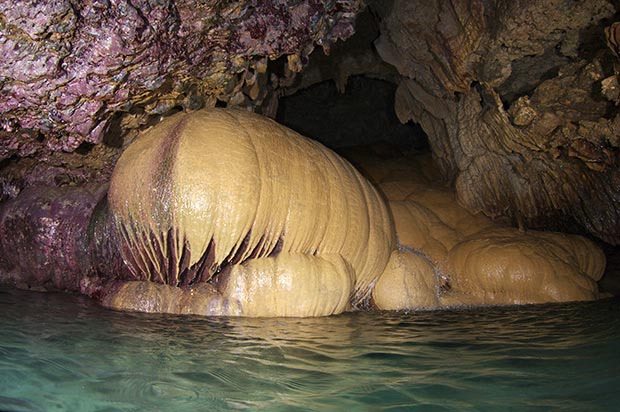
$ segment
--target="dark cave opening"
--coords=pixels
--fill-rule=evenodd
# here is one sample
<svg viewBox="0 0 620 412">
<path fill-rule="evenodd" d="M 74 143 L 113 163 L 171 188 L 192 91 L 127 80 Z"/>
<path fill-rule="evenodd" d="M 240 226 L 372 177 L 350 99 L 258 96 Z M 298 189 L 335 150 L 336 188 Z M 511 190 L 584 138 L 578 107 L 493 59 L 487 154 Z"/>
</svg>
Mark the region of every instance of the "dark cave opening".
<svg viewBox="0 0 620 412">
<path fill-rule="evenodd" d="M 430 150 L 427 136 L 418 124 L 411 122 L 404 124 L 400 123 L 394 110 L 394 96 L 397 86 L 385 80 L 370 78 L 362 75 L 349 77 L 343 93 L 339 92 L 334 81 L 329 80 L 316 84 L 280 99 L 276 120 L 301 134 L 312 138 L 336 151 L 349 147 L 379 144 L 386 144 L 402 151 L 416 151 L 421 152 Z"/>
</svg>

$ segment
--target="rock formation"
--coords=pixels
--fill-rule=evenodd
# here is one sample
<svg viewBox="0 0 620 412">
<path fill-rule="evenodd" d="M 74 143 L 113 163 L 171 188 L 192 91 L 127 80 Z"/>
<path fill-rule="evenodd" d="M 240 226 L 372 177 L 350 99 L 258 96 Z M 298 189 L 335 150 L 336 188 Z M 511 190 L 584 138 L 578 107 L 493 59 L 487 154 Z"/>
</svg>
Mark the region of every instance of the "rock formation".
<svg viewBox="0 0 620 412">
<path fill-rule="evenodd" d="M 330 44 L 353 35 L 355 15 L 362 7 L 361 0 L 341 1 L 306 0 L 293 3 L 276 0 L 223 2 L 214 0 L 194 1 L 179 0 L 99 1 L 4 1 L 0 2 L 0 51 L 4 57 L 0 66 L 0 202 L 13 198 L 24 188 L 35 185 L 54 186 L 68 184 L 106 183 L 123 146 L 141 129 L 158 122 L 162 116 L 181 110 L 189 111 L 217 105 L 250 107 L 259 112 L 275 115 L 279 90 L 292 82 L 316 46 L 329 50 Z"/>
<path fill-rule="evenodd" d="M 388 201 L 349 163 L 325 147 L 259 115 L 239 110 L 209 109 L 171 116 L 139 136 L 124 152 L 115 167 L 106 196 L 88 195 L 84 189 L 59 188 L 44 197 L 24 194 L 4 207 L 0 224 L 3 233 L 13 233 L 18 242 L 1 244 L 7 256 L 3 262 L 12 282 L 44 289 L 79 291 L 101 300 L 105 306 L 126 310 L 226 316 L 317 316 L 341 313 L 346 310 L 373 307 L 380 309 L 429 309 L 465 305 L 529 303 L 597 299 L 597 283 L 604 269 L 605 257 L 593 243 L 578 236 L 533 232 L 523 233 L 513 228 L 501 228 L 483 216 L 474 216 L 456 204 L 450 191 L 431 184 L 421 170 L 436 176 L 430 162 L 413 158 L 369 160 L 366 172 L 376 182 Z"/>
<path fill-rule="evenodd" d="M 466 305 L 497 305 L 597 299 L 599 295 L 597 284 L 605 271 L 605 257 L 600 248 L 586 238 L 579 236 L 529 230 L 523 231 L 495 222 L 480 214 L 472 214 L 458 204 L 453 193 L 438 178 L 439 173 L 426 155 L 390 157 L 357 154 L 352 156 L 374 181 L 389 200 L 399 243 L 399 250 L 391 257 L 386 270 L 373 289 L 374 304 L 383 309 L 430 309 Z"/>
<path fill-rule="evenodd" d="M 398 69 L 401 75 L 395 110 L 402 121 L 413 120 L 419 122 L 428 134 L 433 153 L 444 174 L 454 181 L 459 202 L 473 212 L 481 211 L 490 217 L 507 216 L 520 226 L 585 230 L 610 243 L 620 243 L 619 129 L 617 81 L 617 57 L 605 43 L 605 28 L 615 11 L 611 3 L 603 0 L 584 2 L 546 1 L 417 1 L 395 0 L 390 10 L 381 7 L 383 31 L 376 44 L 379 54 Z M 615 31 L 607 29 L 608 38 L 613 44 Z"/>
<path fill-rule="evenodd" d="M 147 132 L 126 149 L 116 165 L 108 193 L 109 210 L 119 235 L 119 249 L 132 274 L 133 279 L 181 287 L 212 281 L 224 297 L 239 303 L 238 309 L 218 314 L 269 315 L 307 315 L 340 313 L 350 304 L 359 307 L 368 297 L 372 286 L 383 270 L 394 245 L 394 232 L 387 207 L 373 187 L 347 162 L 325 147 L 263 117 L 239 110 L 212 109 L 172 116 Z M 307 310 L 299 299 L 309 299 Z"/>
<path fill-rule="evenodd" d="M 0 64 L 0 281 L 31 289 L 81 291 L 111 306 L 137 310 L 221 314 L 328 314 L 354 307 L 412 308 L 595 299 L 605 260 L 596 244 L 573 234 L 587 235 L 612 254 L 620 243 L 619 113 L 620 31 L 617 5 L 605 0 L 582 2 L 393 0 L 370 2 L 365 10 L 359 0 L 221 1 L 0 1 L 0 49 L 5 57 Z M 189 142 L 167 116 L 217 106 L 237 107 L 275 117 L 280 97 L 329 79 L 344 92 L 350 75 L 366 75 L 396 84 L 394 107 L 401 122 L 418 122 L 427 135 L 436 170 L 428 157 L 353 157 L 381 193 L 374 201 L 375 189 L 347 165 L 347 175 L 333 175 L 343 161 L 329 154 L 327 163 L 287 152 L 295 134 L 287 129 L 279 134 L 288 137 L 261 154 L 251 136 L 263 134 L 251 121 L 245 142 L 235 146 L 231 126 L 222 127 L 227 140 L 206 151 L 201 146 L 180 150 L 179 142 Z M 366 213 L 398 240 L 362 258 L 361 241 L 350 243 L 348 253 L 318 253 L 318 244 L 335 242 L 315 231 L 345 231 L 339 235 L 357 240 Z M 333 206 L 347 219 L 302 213 L 305 195 L 328 187 L 348 193 L 359 183 L 365 189 Z M 275 273 L 297 280 L 300 272 L 308 273 L 307 283 L 334 294 L 308 296 L 308 307 L 287 306 Z M 299 211 L 299 226 L 269 227 L 261 213 L 244 210 L 250 203 L 256 212 L 266 208 Z M 264 185 L 265 163 L 294 170 L 293 174 L 278 172 L 284 184 Z M 292 208 L 264 206 L 270 197 L 288 199 Z M 206 200 L 210 204 L 231 206 L 198 214 Z M 298 149 L 310 153 L 319 146 L 302 139 Z M 258 283 L 272 285 L 267 294 L 252 294 Z M 317 198 L 311 209 L 324 209 L 328 198 Z M 337 144 L 341 136 L 337 131 L 327 142 Z M 316 299 L 329 299 L 318 312 Z M 372 270 L 360 261 L 375 261 Z M 338 42 L 356 33 L 349 43 Z"/>
<path fill-rule="evenodd" d="M 188 110 L 214 105 L 217 99 L 238 104 L 251 101 L 260 104 L 268 89 L 264 87 L 268 60 L 287 55 L 292 70 L 297 71 L 317 43 L 324 47 L 353 33 L 353 20 L 361 5 L 360 1 L 330 2 L 309 0 L 290 4 L 278 1 L 236 2 L 170 0 L 162 1 L 64 1 L 0 1 L 0 50 L 4 57 L 0 66 L 0 122 L 5 132 L 19 131 L 34 135 L 32 140 L 20 134 L 0 147 L 0 159 L 36 151 L 40 145 L 55 150 L 73 151 L 84 142 L 97 144 L 102 142 L 116 115 L 127 114 L 116 127 L 127 129 L 148 122 L 149 116 L 165 114 L 176 106 Z M 37 142 L 37 133 L 41 133 L 43 142 Z"/>
</svg>

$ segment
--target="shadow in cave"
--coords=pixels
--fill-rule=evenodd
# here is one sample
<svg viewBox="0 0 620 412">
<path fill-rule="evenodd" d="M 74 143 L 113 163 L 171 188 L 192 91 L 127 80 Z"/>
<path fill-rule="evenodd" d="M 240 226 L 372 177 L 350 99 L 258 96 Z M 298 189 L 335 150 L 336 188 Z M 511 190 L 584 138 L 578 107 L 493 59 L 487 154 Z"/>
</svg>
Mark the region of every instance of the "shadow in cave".
<svg viewBox="0 0 620 412">
<path fill-rule="evenodd" d="M 404 124 L 400 123 L 394 111 L 394 97 L 397 86 L 387 81 L 361 76 L 352 76 L 348 81 L 344 93 L 339 92 L 334 81 L 330 80 L 316 84 L 291 95 L 280 99 L 276 119 L 280 123 L 304 135 L 313 139 L 338 152 L 351 147 L 382 144 L 403 152 L 416 151 L 430 151 L 427 136 L 419 125 L 411 122 Z"/>
</svg>

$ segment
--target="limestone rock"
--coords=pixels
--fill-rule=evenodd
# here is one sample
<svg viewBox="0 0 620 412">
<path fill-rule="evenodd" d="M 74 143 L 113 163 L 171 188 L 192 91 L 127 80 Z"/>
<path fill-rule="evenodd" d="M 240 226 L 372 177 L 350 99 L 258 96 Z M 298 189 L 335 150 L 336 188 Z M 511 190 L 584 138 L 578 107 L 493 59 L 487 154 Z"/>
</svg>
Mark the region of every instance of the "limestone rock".
<svg viewBox="0 0 620 412">
<path fill-rule="evenodd" d="M 217 100 L 235 105 L 258 106 L 267 100 L 268 88 L 257 91 L 255 86 L 267 79 L 267 61 L 286 55 L 297 71 L 317 43 L 326 46 L 352 34 L 354 17 L 362 6 L 360 1 L 329 2 L 321 1 L 284 2 L 278 1 L 236 1 L 232 2 L 175 0 L 91 1 L 48 0 L 44 1 L 0 1 L 0 87 L 0 160 L 31 151 L 75 151 L 82 143 L 100 144 L 108 131 L 118 133 L 132 127 L 141 127 L 176 108 L 192 110 L 215 105 Z M 34 133 L 34 139 L 22 136 Z"/>
<path fill-rule="evenodd" d="M 337 294 L 351 295 L 353 305 L 363 304 L 370 294 L 370 289 L 385 267 L 395 243 L 394 230 L 387 206 L 374 187 L 347 162 L 328 149 L 262 116 L 239 110 L 209 109 L 187 114 L 174 115 L 147 131 L 127 148 L 116 165 L 108 191 L 109 208 L 121 237 L 119 248 L 135 279 L 182 287 L 218 279 L 225 268 L 232 268 L 226 284 L 252 289 L 260 282 L 279 283 L 275 272 L 296 279 L 305 268 L 309 279 L 294 281 L 311 289 L 305 292 L 308 296 L 333 284 L 339 285 Z M 221 286 L 226 290 L 224 296 L 239 299 L 242 307 L 251 307 L 247 313 L 277 313 L 259 311 L 261 301 L 271 305 L 267 292 L 259 299 L 232 286 Z M 278 256 L 299 254 L 317 257 L 340 256 L 346 264 L 288 258 L 278 260 Z M 325 304 L 340 312 L 345 308 L 324 294 Z M 298 316 L 319 313 L 315 306 L 309 305 L 307 311 L 297 312 Z M 343 267 L 350 268 L 353 285 L 349 285 Z M 295 300 L 304 294 L 302 290 L 295 290 Z M 293 313 L 288 308 L 279 314 Z"/>
<path fill-rule="evenodd" d="M 473 305 L 542 303 L 562 301 L 595 300 L 599 295 L 596 283 L 602 277 L 605 266 L 605 258 L 600 248 L 583 237 L 533 231 L 521 232 L 512 228 L 494 228 L 476 234 L 463 240 L 450 250 L 445 271 L 452 274 L 451 279 L 452 293 L 446 298 L 446 302 Z"/>
<path fill-rule="evenodd" d="M 380 309 L 387 310 L 423 310 L 438 309 L 441 305 L 439 297 L 441 290 L 442 282 L 438 275 L 433 264 L 421 254 L 404 249 L 393 252 L 384 272 L 375 285 L 372 294 L 374 304 Z"/>
<path fill-rule="evenodd" d="M 520 226 L 587 231 L 607 242 L 620 244 L 620 183 L 620 147 L 617 140 L 619 119 L 614 81 L 617 74 L 616 35 L 618 25 L 605 26 L 614 13 L 614 5 L 604 0 L 583 2 L 547 1 L 451 1 L 395 0 L 391 8 L 375 5 L 382 18 L 381 37 L 375 42 L 379 54 L 398 69 L 401 78 L 396 97 L 396 111 L 402 122 L 413 120 L 420 123 L 428 135 L 432 151 L 444 175 L 455 183 L 458 201 L 473 213 L 481 212 L 491 217 L 507 217 Z"/>
<path fill-rule="evenodd" d="M 463 306 L 503 305 L 599 299 L 598 282 L 604 273 L 606 260 L 601 248 L 584 237 L 551 232 L 521 231 L 490 219 L 480 214 L 473 214 L 461 206 L 444 182 L 428 180 L 424 175 L 432 176 L 436 174 L 426 155 L 393 159 L 368 156 L 364 158 L 357 156 L 356 161 L 377 183 L 389 201 L 399 242 L 404 249 L 393 253 L 386 270 L 373 289 L 373 298 L 378 308 L 411 310 Z"/>
</svg>

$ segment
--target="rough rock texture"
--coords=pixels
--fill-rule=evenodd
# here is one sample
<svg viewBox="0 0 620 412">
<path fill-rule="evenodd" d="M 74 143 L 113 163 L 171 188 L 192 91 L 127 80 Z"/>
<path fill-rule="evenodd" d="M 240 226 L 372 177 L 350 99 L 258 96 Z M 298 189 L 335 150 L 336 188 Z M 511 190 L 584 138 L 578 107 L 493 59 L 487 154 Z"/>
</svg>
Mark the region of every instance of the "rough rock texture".
<svg viewBox="0 0 620 412">
<path fill-rule="evenodd" d="M 104 144 L 94 146 L 86 152 L 79 150 L 71 153 L 44 151 L 21 158 L 15 156 L 0 163 L 0 203 L 10 199 L 14 199 L 22 190 L 35 186 L 48 188 L 81 185 L 97 186 L 106 185 L 112 172 L 115 163 L 121 152 L 120 148 L 111 147 Z"/>
<path fill-rule="evenodd" d="M 482 1 L 396 0 L 391 4 L 377 1 L 373 6 L 383 18 L 380 38 L 375 43 L 379 54 L 398 69 L 401 78 L 396 97 L 396 111 L 401 121 L 418 121 L 428 134 L 433 153 L 444 174 L 455 182 L 458 200 L 472 212 L 482 211 L 489 216 L 507 216 L 521 226 L 585 230 L 610 243 L 620 243 L 620 183 L 619 154 L 620 118 L 618 114 L 618 57 L 605 41 L 605 28 L 615 11 L 611 3 L 604 0 L 582 2 L 513 0 Z M 613 46 L 618 32 L 615 26 L 607 31 L 608 42 Z"/>
<path fill-rule="evenodd" d="M 0 231 L 3 235 L 0 239 L 0 278 L 5 282 L 15 283 L 21 287 L 52 290 L 79 290 L 79 282 L 83 275 L 88 272 L 91 264 L 86 229 L 96 204 L 105 192 L 104 188 L 69 187 L 55 188 L 40 186 L 35 186 L 23 191 L 17 199 L 6 202 L 0 210 Z"/>
<path fill-rule="evenodd" d="M 21 157 L 34 154 L 42 149 L 73 151 L 84 143 L 102 143 L 107 132 L 124 130 L 145 124 L 154 116 L 167 113 L 174 108 L 192 109 L 215 105 L 218 98 L 232 105 L 259 105 L 269 90 L 264 86 L 268 81 L 267 62 L 287 54 L 289 71 L 297 72 L 316 43 L 324 46 L 352 34 L 355 14 L 362 6 L 358 0 L 323 1 L 307 0 L 292 3 L 278 0 L 237 2 L 169 0 L 161 1 L 144 0 L 24 1 L 0 1 L 0 92 L 0 160 L 16 155 Z"/>
<path fill-rule="evenodd" d="M 306 88 L 327 81 L 333 81 L 338 92 L 344 93 L 351 77 L 363 76 L 368 78 L 384 80 L 393 84 L 397 82 L 399 75 L 396 69 L 391 65 L 382 60 L 372 45 L 380 34 L 379 20 L 371 7 L 367 7 L 356 16 L 355 25 L 355 34 L 344 41 L 337 42 L 327 48 L 317 49 L 308 56 L 308 64 L 304 66 L 302 71 L 292 81 L 286 80 L 290 84 L 281 90 L 284 96 L 290 96 Z"/>
</svg>

